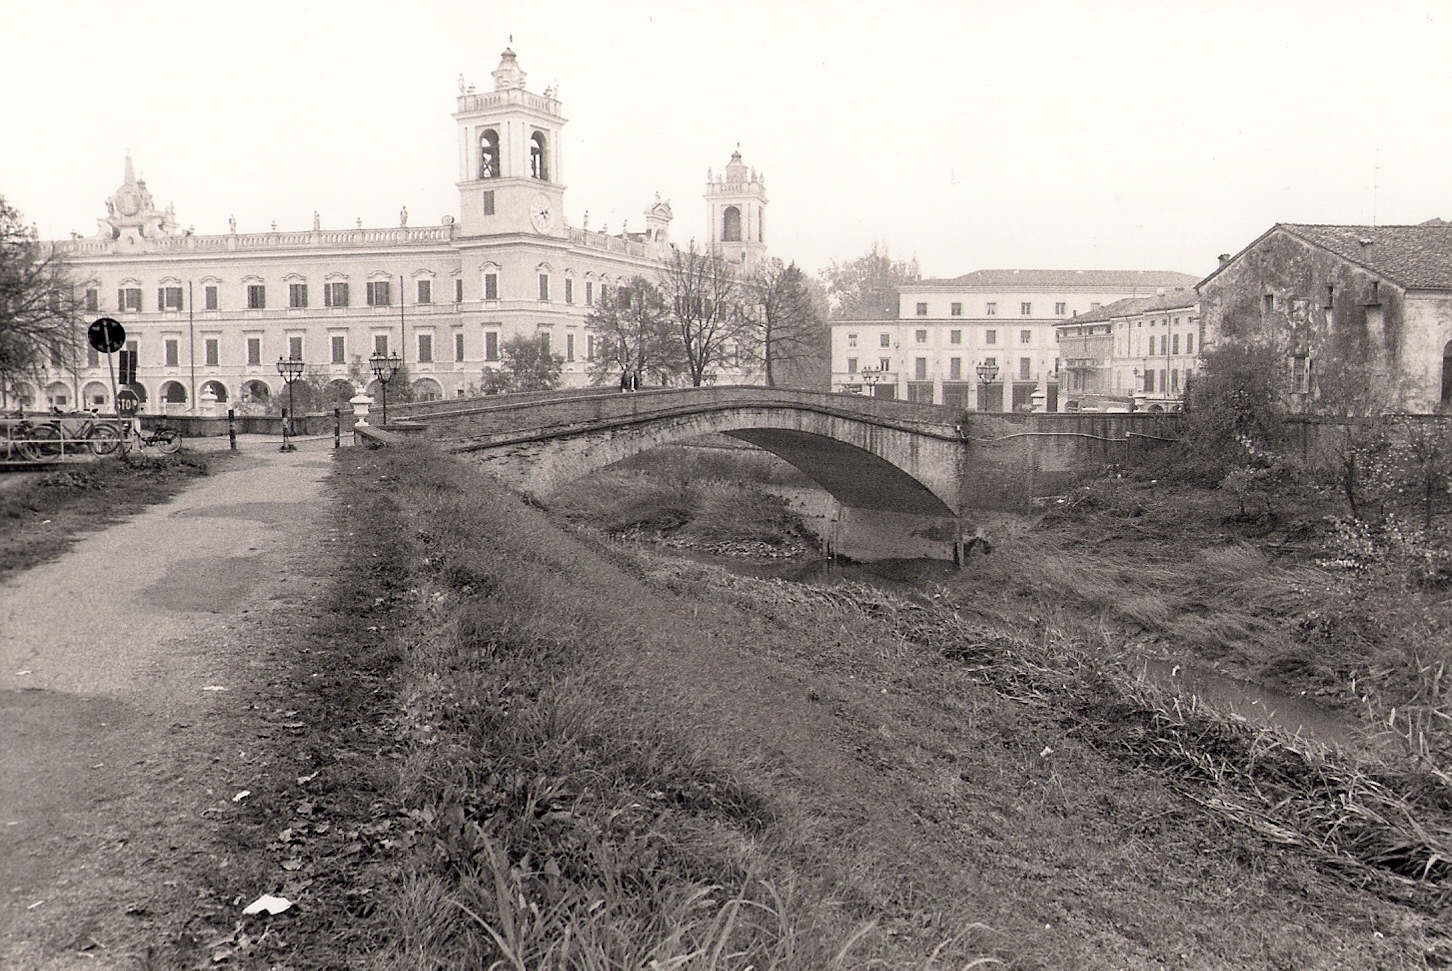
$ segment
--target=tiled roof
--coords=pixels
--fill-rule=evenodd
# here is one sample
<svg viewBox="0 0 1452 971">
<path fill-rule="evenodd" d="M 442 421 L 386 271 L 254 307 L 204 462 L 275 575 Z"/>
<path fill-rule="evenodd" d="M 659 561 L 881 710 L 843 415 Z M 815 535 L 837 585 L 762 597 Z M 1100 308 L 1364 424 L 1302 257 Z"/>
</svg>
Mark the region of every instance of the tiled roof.
<svg viewBox="0 0 1452 971">
<path fill-rule="evenodd" d="M 1452 288 L 1452 226 L 1438 219 L 1419 225 L 1385 226 L 1277 224 L 1278 228 L 1367 268 L 1406 288 Z"/>
<path fill-rule="evenodd" d="M 1191 287 L 1200 280 L 1198 276 L 1171 271 L 1125 270 L 1092 270 L 996 269 L 974 271 L 955 278 L 926 280 L 902 288 L 911 289 L 918 286 L 938 288 L 963 287 L 1014 289 L 1026 288 L 1041 289 L 1077 288 L 1140 291 L 1151 294 L 1161 288 Z"/>
<path fill-rule="evenodd" d="M 1177 310 L 1192 309 L 1199 303 L 1195 289 L 1188 287 L 1179 287 L 1161 294 L 1144 297 L 1131 297 L 1122 299 L 1085 313 L 1058 321 L 1059 326 L 1100 322 L 1148 313 L 1156 313 Z"/>
</svg>

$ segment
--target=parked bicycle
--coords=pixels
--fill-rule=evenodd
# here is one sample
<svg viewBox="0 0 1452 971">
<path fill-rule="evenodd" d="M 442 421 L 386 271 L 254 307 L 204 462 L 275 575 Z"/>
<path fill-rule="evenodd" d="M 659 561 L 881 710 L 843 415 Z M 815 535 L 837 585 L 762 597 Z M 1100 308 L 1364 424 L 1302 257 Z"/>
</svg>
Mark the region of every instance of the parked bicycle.
<svg viewBox="0 0 1452 971">
<path fill-rule="evenodd" d="M 36 461 L 60 455 L 64 448 L 61 431 L 54 425 L 46 422 L 37 422 L 22 412 L 4 417 L 0 422 L 4 430 L 5 458 L 14 456 L 29 461 Z"/>
<path fill-rule="evenodd" d="M 136 423 L 124 423 L 123 434 L 119 444 L 124 455 L 133 445 L 139 449 L 154 447 L 167 454 L 174 453 L 180 449 L 183 437 L 179 429 L 159 424 L 149 432 L 143 432 Z"/>
<path fill-rule="evenodd" d="M 49 423 L 59 431 L 62 452 L 70 445 L 75 444 L 99 456 L 111 454 L 121 448 L 125 435 L 123 423 L 113 418 L 102 418 L 96 410 L 54 415 Z"/>
</svg>

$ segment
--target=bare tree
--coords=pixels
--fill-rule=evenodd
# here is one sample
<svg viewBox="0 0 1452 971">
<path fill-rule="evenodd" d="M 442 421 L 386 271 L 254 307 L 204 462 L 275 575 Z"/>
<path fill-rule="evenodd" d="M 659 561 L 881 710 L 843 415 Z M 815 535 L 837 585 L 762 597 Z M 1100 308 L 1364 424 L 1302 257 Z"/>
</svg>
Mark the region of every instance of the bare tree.
<svg viewBox="0 0 1452 971">
<path fill-rule="evenodd" d="M 684 371 L 684 354 L 675 336 L 673 324 L 660 289 L 644 277 L 637 276 L 609 293 L 602 289 L 601 297 L 586 319 L 586 326 L 597 338 L 597 345 L 590 371 L 594 383 L 602 384 L 621 376 L 623 387 L 632 375 L 636 384 L 648 375 L 663 385 Z"/>
<path fill-rule="evenodd" d="M 718 367 L 738 363 L 737 352 L 744 343 L 754 344 L 755 337 L 751 320 L 742 313 L 742 279 L 737 268 L 716 249 L 700 251 L 693 242 L 686 250 L 675 249 L 670 263 L 661 270 L 661 287 L 674 324 L 675 334 L 685 356 L 685 373 L 692 386 L 698 386 Z"/>
<path fill-rule="evenodd" d="M 47 366 L 76 371 L 84 332 L 85 299 L 67 261 L 53 246 L 41 242 L 34 227 L 24 226 L 22 214 L 0 197 L 0 403 L 7 405 L 27 377 L 41 385 Z"/>
<path fill-rule="evenodd" d="M 788 264 L 775 257 L 764 260 L 747 280 L 745 288 L 762 359 L 766 387 L 776 387 L 780 383 L 802 387 L 829 386 L 830 333 L 826 323 L 825 295 L 820 285 L 805 275 L 794 262 Z"/>
</svg>

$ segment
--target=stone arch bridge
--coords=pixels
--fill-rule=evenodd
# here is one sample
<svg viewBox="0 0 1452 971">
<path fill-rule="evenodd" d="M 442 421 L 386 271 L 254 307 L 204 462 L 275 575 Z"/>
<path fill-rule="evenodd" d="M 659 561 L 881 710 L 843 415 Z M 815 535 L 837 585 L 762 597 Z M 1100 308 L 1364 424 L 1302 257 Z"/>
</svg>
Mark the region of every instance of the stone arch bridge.
<svg viewBox="0 0 1452 971">
<path fill-rule="evenodd" d="M 831 537 L 838 552 L 859 559 L 924 556 L 957 560 L 983 512 L 1031 508 L 1033 498 L 1111 462 L 1129 461 L 1144 448 L 1174 435 L 1174 415 L 980 415 L 935 406 L 854 395 L 743 386 L 620 392 L 597 389 L 493 396 L 394 406 L 387 427 L 358 426 L 359 435 L 382 442 L 404 433 L 427 435 L 446 450 L 482 466 L 519 491 L 542 499 L 565 482 L 649 449 L 721 434 L 772 452 L 806 474 L 833 497 Z"/>
</svg>

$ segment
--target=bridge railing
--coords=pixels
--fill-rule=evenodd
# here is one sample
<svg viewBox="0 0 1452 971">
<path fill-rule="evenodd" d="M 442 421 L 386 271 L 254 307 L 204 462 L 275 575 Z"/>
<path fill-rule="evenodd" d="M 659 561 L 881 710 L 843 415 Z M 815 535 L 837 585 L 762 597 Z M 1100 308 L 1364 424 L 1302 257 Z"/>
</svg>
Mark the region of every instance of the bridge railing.
<svg viewBox="0 0 1452 971">
<path fill-rule="evenodd" d="M 636 422 L 649 419 L 723 409 L 756 408 L 790 408 L 832 414 L 943 435 L 955 435 L 954 424 L 959 412 L 938 406 L 845 394 L 748 386 L 729 386 L 712 388 L 663 389 L 626 393 L 598 389 L 502 395 L 412 404 L 395 413 L 404 420 L 439 427 L 448 438 L 465 438 L 525 430 Z"/>
</svg>

